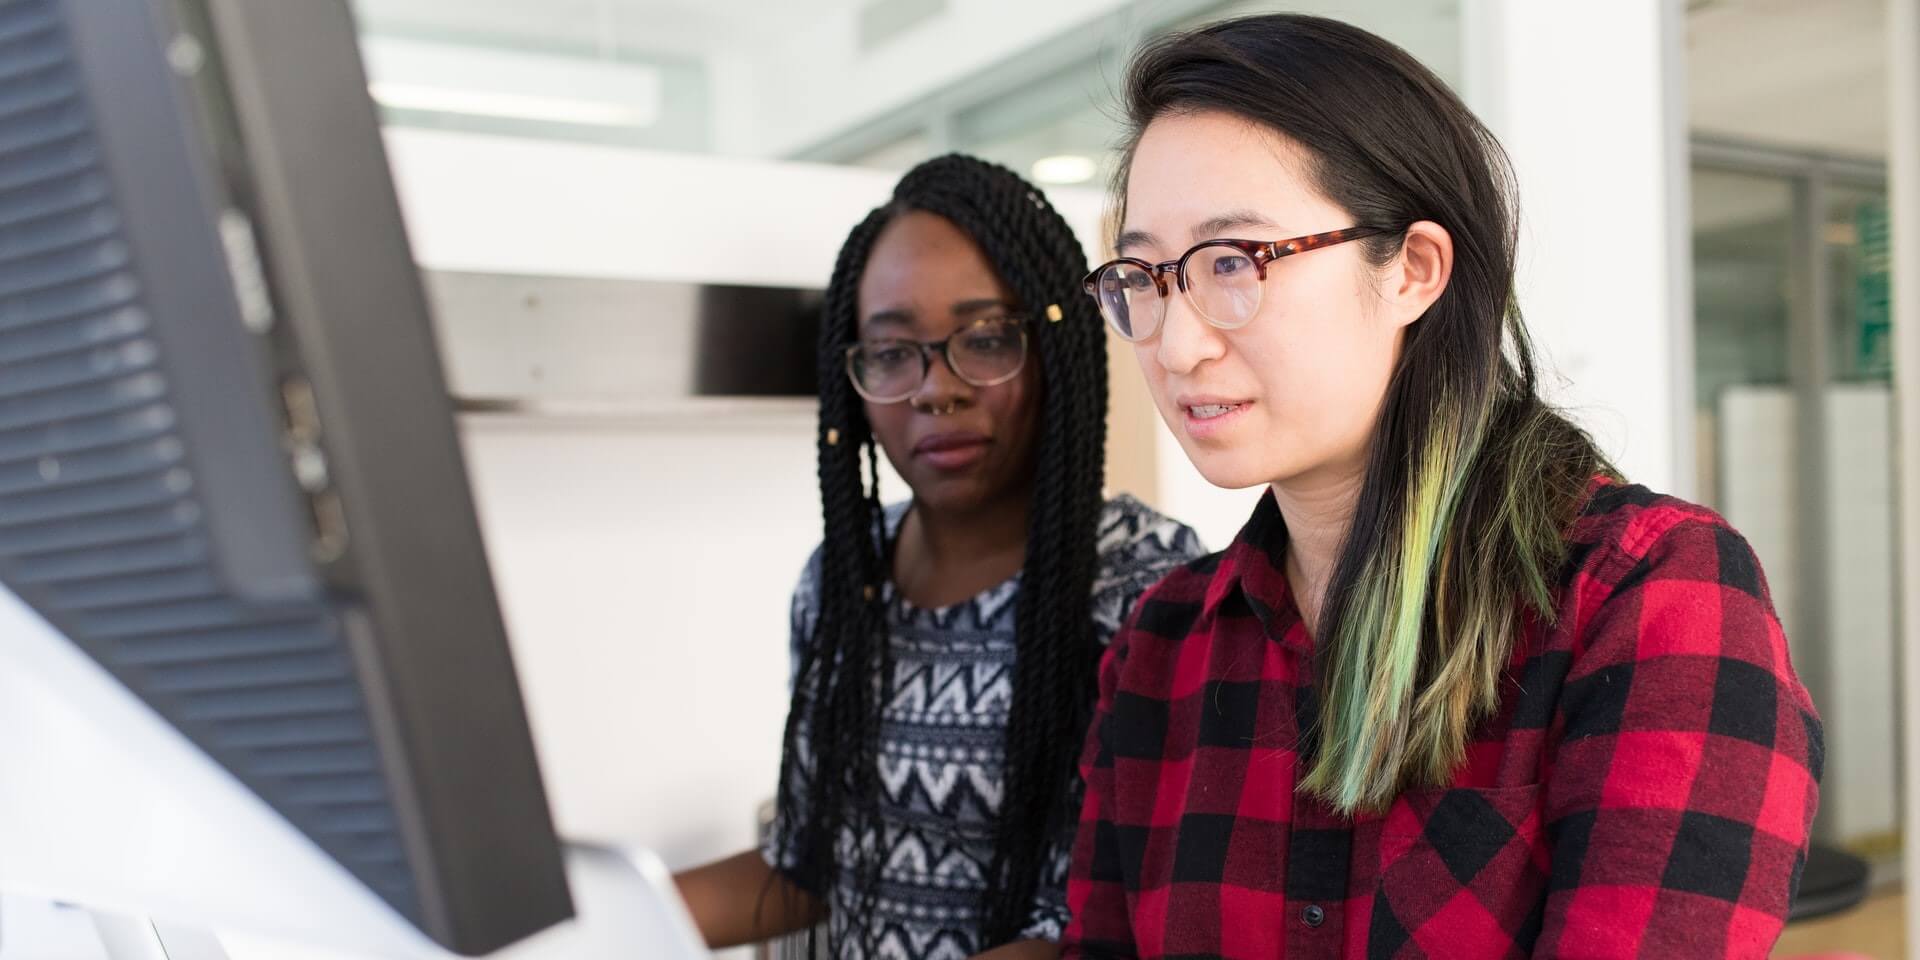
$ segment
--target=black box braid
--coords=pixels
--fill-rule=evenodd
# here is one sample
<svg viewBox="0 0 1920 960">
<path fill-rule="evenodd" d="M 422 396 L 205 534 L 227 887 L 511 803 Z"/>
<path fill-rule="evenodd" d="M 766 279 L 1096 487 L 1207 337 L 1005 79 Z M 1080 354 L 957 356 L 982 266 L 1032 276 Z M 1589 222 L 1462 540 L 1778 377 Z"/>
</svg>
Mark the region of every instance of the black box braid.
<svg viewBox="0 0 1920 960">
<path fill-rule="evenodd" d="M 802 656 L 786 731 L 780 802 L 783 811 L 807 811 L 782 837 L 801 885 L 824 899 L 845 868 L 856 878 L 861 910 L 843 920 L 871 953 L 870 913 L 883 853 L 875 775 L 881 708 L 893 691 L 881 585 L 891 573 L 874 443 L 861 400 L 843 372 L 844 348 L 857 338 L 857 291 L 873 241 L 894 216 L 913 209 L 940 215 L 972 237 L 1033 319 L 1031 334 L 1041 366 L 1041 417 L 1027 545 L 1016 612 L 1016 654 L 1005 750 L 1005 785 L 982 907 L 981 949 L 1010 941 L 1027 925 L 1039 882 L 1062 882 L 1052 871 L 1054 852 L 1072 838 L 1080 794 L 1075 765 L 1091 711 L 1100 649 L 1090 616 L 1098 518 L 1102 509 L 1107 391 L 1104 328 L 1079 283 L 1087 268 L 1083 249 L 1064 219 L 1033 186 L 1003 167 L 958 154 L 921 163 L 901 180 L 890 201 L 855 227 L 841 250 L 824 302 L 818 355 L 820 391 L 818 466 L 824 527 L 817 622 Z M 851 852 L 836 846 L 844 828 L 859 840 Z M 810 756 L 798 757 L 796 739 L 804 725 Z"/>
</svg>

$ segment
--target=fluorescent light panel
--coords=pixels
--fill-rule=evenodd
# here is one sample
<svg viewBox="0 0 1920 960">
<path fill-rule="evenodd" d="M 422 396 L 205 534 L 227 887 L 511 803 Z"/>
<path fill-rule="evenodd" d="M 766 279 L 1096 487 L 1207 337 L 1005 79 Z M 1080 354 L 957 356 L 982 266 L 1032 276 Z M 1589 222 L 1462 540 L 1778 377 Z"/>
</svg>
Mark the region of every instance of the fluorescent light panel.
<svg viewBox="0 0 1920 960">
<path fill-rule="evenodd" d="M 377 37 L 366 39 L 362 50 L 370 79 L 369 90 L 376 101 L 390 108 L 460 115 L 609 127 L 647 127 L 658 121 L 661 109 L 661 80 L 656 70 L 645 65 L 542 55 L 469 46 Z"/>
<path fill-rule="evenodd" d="M 607 102 L 512 94 L 413 84 L 376 82 L 369 83 L 369 90 L 376 101 L 388 108 L 491 117 L 603 126 L 646 126 L 652 119 L 647 112 Z"/>
</svg>

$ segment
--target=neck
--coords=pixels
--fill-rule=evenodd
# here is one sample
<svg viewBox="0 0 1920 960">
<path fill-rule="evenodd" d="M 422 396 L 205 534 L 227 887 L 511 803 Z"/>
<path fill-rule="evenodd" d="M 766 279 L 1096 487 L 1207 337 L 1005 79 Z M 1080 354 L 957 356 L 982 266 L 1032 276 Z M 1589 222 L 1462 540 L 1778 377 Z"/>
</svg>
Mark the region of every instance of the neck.
<svg viewBox="0 0 1920 960">
<path fill-rule="evenodd" d="M 917 528 L 918 539 L 927 559 L 937 566 L 989 557 L 1010 551 L 1024 551 L 1027 536 L 1030 498 L 1025 495 L 993 501 L 962 510 L 941 509 L 916 501 L 911 514 Z"/>
<path fill-rule="evenodd" d="M 1270 485 L 1287 528 L 1287 576 L 1299 608 L 1310 632 L 1317 630 L 1322 602 L 1354 515 L 1365 476 L 1364 463 L 1347 469 L 1320 471 Z"/>
</svg>

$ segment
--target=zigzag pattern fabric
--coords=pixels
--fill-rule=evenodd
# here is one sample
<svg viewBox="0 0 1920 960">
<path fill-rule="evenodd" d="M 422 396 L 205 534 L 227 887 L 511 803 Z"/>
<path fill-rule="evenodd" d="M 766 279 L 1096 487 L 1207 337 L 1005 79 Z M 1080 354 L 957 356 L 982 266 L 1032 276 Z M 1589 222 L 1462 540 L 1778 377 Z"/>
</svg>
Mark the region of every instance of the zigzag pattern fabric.
<svg viewBox="0 0 1920 960">
<path fill-rule="evenodd" d="M 877 775 L 883 793 L 881 830 L 857 837 L 847 830 L 838 840 L 842 863 L 851 863 L 855 849 L 884 854 L 877 901 L 868 923 L 874 935 L 874 952 L 866 953 L 846 922 L 854 906 L 849 871 L 829 894 L 832 955 L 847 960 L 959 960 L 980 951 L 978 905 L 1002 798 L 1005 729 L 1011 705 L 1019 574 L 953 607 L 915 608 L 886 585 L 895 692 L 884 708 Z M 1137 598 L 1169 571 L 1205 553 L 1195 532 L 1123 494 L 1104 504 L 1098 540 L 1099 562 L 1090 610 L 1101 644 L 1109 642 Z M 1059 837 L 1024 936 L 1058 940 L 1069 918 L 1064 895 L 1071 830 Z M 816 551 L 795 590 L 792 624 L 795 662 L 813 630 L 819 559 Z M 778 867 L 780 839 L 795 812 L 782 810 L 762 851 Z M 896 533 L 909 505 L 900 502 L 885 512 L 889 537 Z M 805 730 L 801 731 L 799 769 L 811 768 Z"/>
</svg>

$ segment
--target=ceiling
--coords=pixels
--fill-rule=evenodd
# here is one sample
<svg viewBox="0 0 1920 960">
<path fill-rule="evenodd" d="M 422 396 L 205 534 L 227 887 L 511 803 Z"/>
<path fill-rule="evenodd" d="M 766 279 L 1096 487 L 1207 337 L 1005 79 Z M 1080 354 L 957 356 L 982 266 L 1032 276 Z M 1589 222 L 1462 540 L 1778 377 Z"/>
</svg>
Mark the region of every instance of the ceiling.
<svg viewBox="0 0 1920 960">
<path fill-rule="evenodd" d="M 1869 157 L 1884 155 L 1886 142 L 1885 0 L 1690 0 L 1687 9 L 1688 106 L 1691 125 L 1698 132 L 1795 148 Z M 703 0 L 352 0 L 368 33 L 609 58 L 747 58 L 832 16 L 845 16 L 873 0 L 734 0 L 724 5 Z M 1417 48 L 1436 24 L 1458 24 L 1451 0 L 1424 0 L 1407 8 L 1402 0 L 1299 0 L 1258 6 L 1336 11 Z M 1039 153 L 1062 139 L 1083 139 L 1085 116 L 1061 116 L 1052 129 L 1004 146 L 1008 153 Z M 1438 67 L 1457 69 L 1457 50 L 1435 38 L 1419 53 Z M 1406 21 L 1436 19 L 1416 31 Z"/>
<path fill-rule="evenodd" d="M 1882 158 L 1888 140 L 1885 0 L 1695 0 L 1689 5 L 1687 43 L 1690 120 L 1697 132 L 1830 153 Z"/>
<path fill-rule="evenodd" d="M 758 42 L 775 41 L 829 14 L 861 6 L 863 0 L 730 0 L 724 4 L 698 0 L 351 0 L 364 31 L 555 51 L 577 51 L 604 55 L 630 53 L 668 53 L 695 56 L 734 52 Z"/>
</svg>

